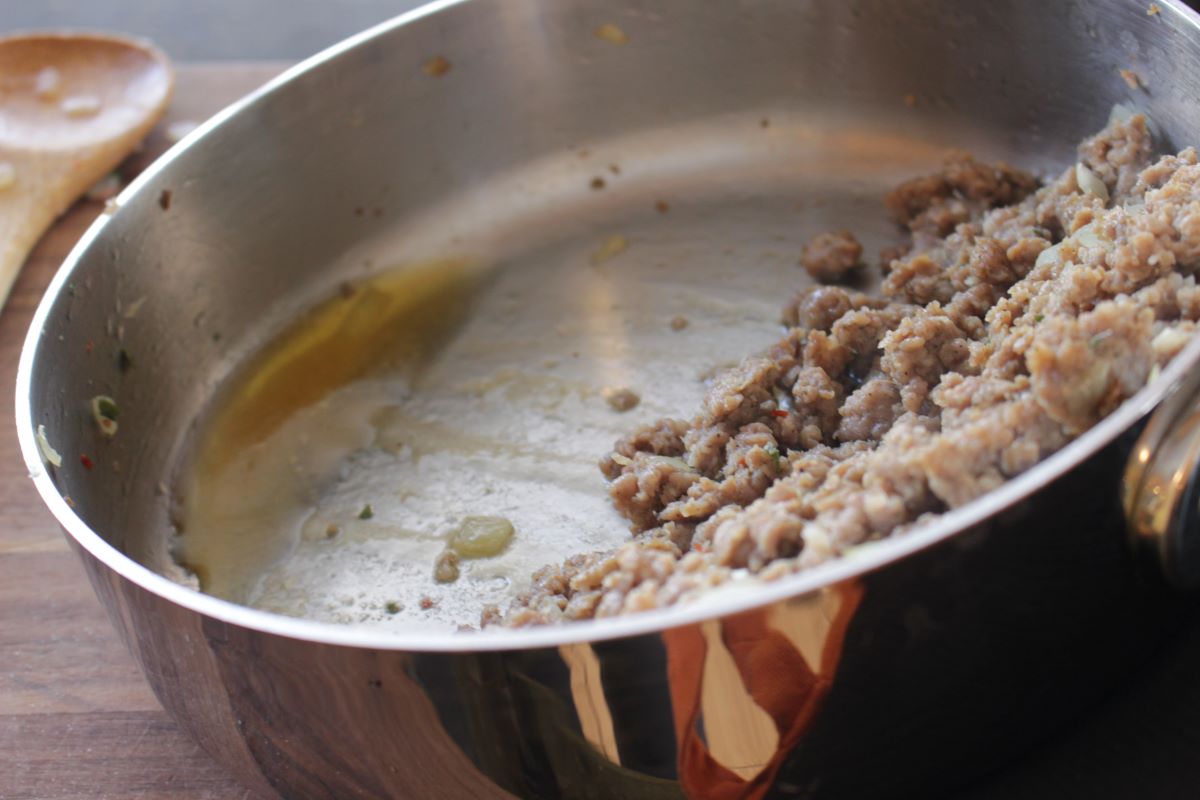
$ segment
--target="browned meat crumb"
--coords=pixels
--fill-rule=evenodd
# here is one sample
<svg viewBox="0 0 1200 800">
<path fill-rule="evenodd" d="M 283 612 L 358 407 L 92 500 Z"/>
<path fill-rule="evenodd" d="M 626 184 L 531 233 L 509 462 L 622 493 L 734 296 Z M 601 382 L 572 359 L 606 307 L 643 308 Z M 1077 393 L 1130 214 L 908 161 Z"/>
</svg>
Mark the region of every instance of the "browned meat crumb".
<svg viewBox="0 0 1200 800">
<path fill-rule="evenodd" d="M 879 307 L 884 302 L 869 297 L 863 293 L 832 286 L 822 286 L 804 289 L 796 295 L 783 310 L 782 323 L 790 328 L 803 328 L 812 330 L 827 331 L 847 312 L 853 309 Z"/>
<path fill-rule="evenodd" d="M 815 237 L 802 248 L 801 264 L 814 279 L 824 283 L 833 283 L 846 280 L 859 265 L 863 248 L 851 232 L 843 230 L 839 232 L 824 232 Z"/>
<path fill-rule="evenodd" d="M 603 190 L 606 186 L 606 182 L 604 178 L 597 175 L 596 177 L 592 178 L 589 184 L 590 188 L 594 190 Z"/>
<path fill-rule="evenodd" d="M 452 66 L 450 62 L 445 57 L 438 55 L 428 60 L 423 64 L 422 69 L 427 76 L 434 77 L 441 77 L 450 71 Z"/>
<path fill-rule="evenodd" d="M 910 181 L 888 196 L 888 207 L 912 234 L 910 249 L 895 258 L 880 300 L 831 286 L 803 291 L 783 312 L 788 332 L 769 351 L 720 374 L 692 420 L 664 420 L 635 429 L 600 463 L 615 506 L 630 522 L 635 538 L 614 551 L 577 556 L 542 570 L 502 620 L 517 626 L 629 613 L 686 601 L 745 570 L 769 581 L 835 558 L 860 543 L 902 532 L 983 495 L 1062 447 L 1131 396 L 1189 340 L 1200 324 L 1200 164 L 1193 149 L 1152 162 L 1147 121 L 1137 116 L 1114 123 L 1079 147 L 1079 162 L 1039 189 L 1025 173 L 956 155 L 941 174 Z M 500 612 L 490 608 L 483 624 L 500 622 Z"/>
<path fill-rule="evenodd" d="M 440 583 L 451 583 L 457 580 L 460 574 L 459 555 L 454 550 L 446 549 L 437 556 L 434 563 L 434 579 Z"/>
<path fill-rule="evenodd" d="M 498 606 L 491 604 L 484 607 L 481 614 L 480 624 L 480 628 L 499 623 L 503 620 L 503 615 Z"/>
<path fill-rule="evenodd" d="M 1036 188 L 1037 183 L 1033 176 L 1002 163 L 990 165 L 977 161 L 968 153 L 956 152 L 948 157 L 941 172 L 902 183 L 885 197 L 885 205 L 895 220 L 915 233 L 920 231 L 946 237 L 959 224 L 982 214 L 985 210 L 1018 202 Z"/>
<path fill-rule="evenodd" d="M 681 331 L 688 327 L 689 321 L 685 316 L 676 316 L 671 319 L 669 324 L 672 331 Z"/>
<path fill-rule="evenodd" d="M 614 410 L 620 412 L 630 411 L 640 403 L 640 396 L 632 390 L 626 387 L 609 387 L 602 390 L 602 395 L 610 407 Z"/>
</svg>

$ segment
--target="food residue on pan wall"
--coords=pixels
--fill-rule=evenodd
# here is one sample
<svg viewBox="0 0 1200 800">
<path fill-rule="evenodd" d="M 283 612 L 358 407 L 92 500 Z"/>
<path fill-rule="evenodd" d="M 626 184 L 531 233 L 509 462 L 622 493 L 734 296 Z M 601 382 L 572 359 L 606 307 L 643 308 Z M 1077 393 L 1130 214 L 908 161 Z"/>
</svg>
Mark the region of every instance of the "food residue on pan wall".
<svg viewBox="0 0 1200 800">
<path fill-rule="evenodd" d="M 452 67 L 452 63 L 443 56 L 439 55 L 429 59 L 423 64 L 422 69 L 425 74 L 431 77 L 441 77 L 450 71 Z"/>
<path fill-rule="evenodd" d="M 612 44 L 619 45 L 625 45 L 629 41 L 628 36 L 623 29 L 612 23 L 606 23 L 597 27 L 594 33 L 596 37 Z"/>
</svg>

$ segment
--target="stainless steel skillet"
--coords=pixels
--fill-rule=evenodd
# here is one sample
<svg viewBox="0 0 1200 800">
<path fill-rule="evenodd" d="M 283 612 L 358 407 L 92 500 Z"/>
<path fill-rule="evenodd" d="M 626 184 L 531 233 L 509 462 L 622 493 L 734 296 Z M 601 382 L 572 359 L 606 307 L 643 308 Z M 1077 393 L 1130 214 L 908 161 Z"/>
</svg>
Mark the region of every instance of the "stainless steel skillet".
<svg viewBox="0 0 1200 800">
<path fill-rule="evenodd" d="M 377 267 L 399 245 L 413 262 L 473 246 L 518 269 L 592 241 L 605 224 L 630 226 L 694 259 L 728 260 L 722 241 L 782 249 L 827 226 L 853 224 L 877 243 L 888 234 L 872 204 L 880 189 L 957 146 L 1033 168 L 1057 169 L 1118 102 L 1148 111 L 1168 148 L 1194 143 L 1200 130 L 1200 20 L 1178 3 L 1068 3 L 1002 2 L 979 6 L 936 2 L 546 3 L 477 0 L 436 4 L 356 37 L 308 62 L 213 120 L 146 173 L 77 247 L 40 307 L 22 358 L 16 405 L 22 448 L 39 490 L 78 550 L 98 593 L 165 706 L 210 752 L 261 792 L 289 797 L 891 796 L 950 787 L 1028 746 L 1104 692 L 1168 632 L 1180 604 L 1128 544 L 1121 482 L 1139 535 L 1169 555 L 1166 574 L 1188 583 L 1187 514 L 1137 512 L 1138 498 L 1179 498 L 1162 507 L 1187 513 L 1193 477 L 1181 436 L 1200 350 L 1193 344 L 1156 383 L 1068 448 L 988 497 L 913 535 L 772 587 L 706 604 L 569 628 L 462 636 L 389 635 L 263 614 L 185 589 L 141 565 L 162 556 L 166 509 L 158 493 L 192 424 L 223 377 L 299 310 Z M 121 396 L 123 430 L 104 452 L 121 470 L 46 469 L 35 436 L 39 424 L 66 455 L 100 447 L 85 402 L 101 391 Z M 581 151 L 618 154 L 626 180 L 597 193 L 588 187 L 598 168 Z M 663 219 L 644 214 L 663 191 L 681 199 Z M 114 358 L 84 358 L 84 342 L 96 339 Z M 440 55 L 453 67 L 436 79 L 422 67 Z M 823 197 L 824 205 L 797 214 L 796 197 Z M 1129 89 L 1118 70 L 1134 69 L 1146 90 Z M 136 368 L 121 372 L 118 349 L 137 354 Z M 135 319 L 116 309 L 147 297 Z M 619 27 L 623 37 L 595 35 L 603 25 Z M 1130 455 L 1150 470 L 1126 473 Z"/>
</svg>

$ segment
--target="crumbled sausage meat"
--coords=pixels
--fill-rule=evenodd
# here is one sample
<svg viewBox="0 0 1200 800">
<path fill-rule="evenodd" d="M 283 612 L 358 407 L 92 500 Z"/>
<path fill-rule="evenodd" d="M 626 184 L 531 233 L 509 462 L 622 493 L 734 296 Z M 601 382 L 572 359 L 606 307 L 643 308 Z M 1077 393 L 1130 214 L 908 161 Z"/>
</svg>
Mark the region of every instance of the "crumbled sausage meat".
<svg viewBox="0 0 1200 800">
<path fill-rule="evenodd" d="M 1070 442 L 1143 386 L 1151 373 L 1181 349 L 1200 322 L 1200 165 L 1193 149 L 1152 162 L 1146 119 L 1136 116 L 1113 124 L 1079 146 L 1079 163 L 1104 184 L 1109 198 L 1080 189 L 1075 164 L 1040 189 L 1029 175 L 1005 165 L 987 165 L 961 154 L 950 157 L 941 173 L 903 183 L 885 199 L 892 216 L 911 231 L 910 243 L 892 256 L 882 301 L 829 286 L 803 292 L 783 312 L 788 333 L 764 355 L 749 358 L 716 379 L 699 413 L 691 421 L 663 420 L 620 440 L 602 466 L 616 507 L 630 520 L 636 537 L 613 552 L 590 554 L 544 570 L 504 617 L 513 626 L 627 613 L 686 601 L 746 570 L 770 580 L 823 563 L 862 542 L 904 532 L 995 488 Z"/>
<path fill-rule="evenodd" d="M 863 248 L 851 232 L 845 230 L 838 232 L 824 232 L 815 237 L 802 248 L 801 265 L 815 279 L 823 283 L 834 283 L 846 280 L 860 264 Z"/>
</svg>

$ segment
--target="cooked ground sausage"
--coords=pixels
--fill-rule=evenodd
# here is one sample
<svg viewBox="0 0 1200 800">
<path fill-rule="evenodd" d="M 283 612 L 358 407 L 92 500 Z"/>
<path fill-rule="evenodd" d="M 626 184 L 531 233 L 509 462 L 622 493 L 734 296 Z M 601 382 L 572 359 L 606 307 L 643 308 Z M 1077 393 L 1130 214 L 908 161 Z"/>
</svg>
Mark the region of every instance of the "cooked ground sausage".
<svg viewBox="0 0 1200 800">
<path fill-rule="evenodd" d="M 851 232 L 843 230 L 839 232 L 824 232 L 815 237 L 802 248 L 801 265 L 814 279 L 823 283 L 835 283 L 847 280 L 860 264 L 863 248 Z"/>
<path fill-rule="evenodd" d="M 866 541 L 903 532 L 939 513 L 968 503 L 1064 446 L 1138 390 L 1192 336 L 1200 316 L 1200 166 L 1193 148 L 1153 162 L 1146 119 L 1138 115 L 1115 123 L 1079 146 L 1079 163 L 1039 189 L 1026 173 L 956 154 L 937 175 L 906 182 L 885 203 L 911 234 L 910 248 L 894 258 L 883 286 L 886 303 L 827 286 L 801 294 L 783 313 L 790 330 L 767 354 L 752 357 L 716 379 L 698 414 L 691 421 L 667 420 L 641 428 L 619 443 L 603 463 L 615 507 L 630 520 L 636 538 L 613 552 L 577 556 L 560 567 L 546 568 L 507 614 L 506 624 L 519 625 L 628 613 L 687 600 L 745 570 L 769 580 L 822 563 Z"/>
</svg>

